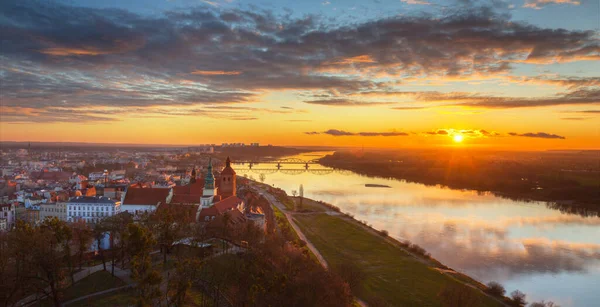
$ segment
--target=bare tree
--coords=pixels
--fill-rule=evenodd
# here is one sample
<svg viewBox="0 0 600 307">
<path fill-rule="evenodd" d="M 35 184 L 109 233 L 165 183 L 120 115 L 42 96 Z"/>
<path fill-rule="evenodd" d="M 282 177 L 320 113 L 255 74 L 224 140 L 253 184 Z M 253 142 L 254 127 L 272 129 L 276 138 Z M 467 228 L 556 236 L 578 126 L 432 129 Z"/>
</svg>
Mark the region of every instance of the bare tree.
<svg viewBox="0 0 600 307">
<path fill-rule="evenodd" d="M 89 249 L 90 245 L 94 239 L 92 229 L 82 219 L 70 224 L 70 225 L 73 236 L 73 243 L 77 252 L 79 269 L 81 269 L 83 261 L 83 254 Z"/>
<path fill-rule="evenodd" d="M 522 307 L 527 305 L 526 296 L 524 293 L 518 290 L 514 290 L 516 291 L 511 292 L 511 298 L 514 306 Z"/>
<path fill-rule="evenodd" d="M 297 197 L 295 196 L 299 193 L 295 190 L 292 190 L 291 192 L 294 198 L 295 197 Z"/>
</svg>

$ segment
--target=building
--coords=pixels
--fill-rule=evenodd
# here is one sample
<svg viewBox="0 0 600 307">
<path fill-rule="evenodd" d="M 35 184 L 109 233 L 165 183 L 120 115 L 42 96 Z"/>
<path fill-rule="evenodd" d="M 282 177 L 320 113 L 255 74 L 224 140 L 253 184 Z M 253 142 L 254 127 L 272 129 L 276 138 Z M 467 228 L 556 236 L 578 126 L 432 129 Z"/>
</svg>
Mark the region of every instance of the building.
<svg viewBox="0 0 600 307">
<path fill-rule="evenodd" d="M 56 217 L 61 220 L 66 221 L 67 219 L 67 207 L 66 202 L 52 202 L 48 203 L 44 203 L 40 204 L 40 219 L 43 220 L 48 217 Z"/>
<path fill-rule="evenodd" d="M 16 213 L 15 211 L 16 209 L 14 204 L 0 204 L 0 219 L 4 220 L 5 225 L 3 226 L 0 225 L 0 230 L 7 230 L 12 229 L 15 223 Z"/>
<path fill-rule="evenodd" d="M 139 188 L 131 186 L 126 190 L 122 203 L 122 212 L 128 212 L 134 215 L 140 214 L 144 212 L 153 212 L 162 204 L 170 203 L 173 196 L 173 190 L 164 188 Z"/>
<path fill-rule="evenodd" d="M 219 178 L 219 193 L 223 199 L 227 198 L 231 196 L 236 196 L 236 174 L 231 166 L 231 162 L 229 156 L 226 160 L 226 165 L 224 169 L 223 169 Z"/>
<path fill-rule="evenodd" d="M 96 223 L 103 218 L 115 215 L 121 213 L 121 202 L 116 200 L 101 196 L 79 196 L 73 198 L 66 203 L 67 213 L 67 221 L 71 222 L 81 220 L 92 223 Z"/>
<path fill-rule="evenodd" d="M 105 179 L 107 174 L 106 174 L 103 172 L 91 172 L 88 177 L 90 181 L 96 181 L 100 179 Z"/>
<path fill-rule="evenodd" d="M 15 213 L 15 220 L 19 220 L 32 225 L 37 225 L 40 221 L 40 212 L 39 207 L 35 207 L 27 208 L 23 206 L 20 206 L 16 208 Z"/>
<path fill-rule="evenodd" d="M 215 180 L 213 172 L 212 163 L 212 159 L 209 159 L 209 163 L 206 175 L 204 179 L 204 185 L 203 192 L 202 196 L 200 200 L 202 208 L 208 208 L 212 206 L 214 202 L 220 200 L 220 198 L 218 195 L 218 189 L 215 184 Z"/>
<path fill-rule="evenodd" d="M 198 222 L 207 222 L 211 221 L 227 212 L 231 212 L 231 214 L 236 214 L 241 212 L 237 209 L 244 206 L 244 201 L 236 196 L 232 196 L 207 207 L 202 207 L 199 214 L 198 218 Z M 235 213 L 232 211 L 238 211 Z"/>
</svg>

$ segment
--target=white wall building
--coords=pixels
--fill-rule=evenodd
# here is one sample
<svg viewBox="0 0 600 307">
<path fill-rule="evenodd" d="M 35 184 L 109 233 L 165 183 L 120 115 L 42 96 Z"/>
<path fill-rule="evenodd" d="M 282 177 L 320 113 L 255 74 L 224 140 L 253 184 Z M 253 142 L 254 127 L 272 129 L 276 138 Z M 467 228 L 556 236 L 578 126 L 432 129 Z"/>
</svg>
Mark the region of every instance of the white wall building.
<svg viewBox="0 0 600 307">
<path fill-rule="evenodd" d="M 0 204 L 0 219 L 5 219 L 5 222 L 4 220 L 5 225 L 4 226 L 0 226 L 0 231 L 3 230 L 7 230 L 11 229 L 14 225 L 15 221 L 15 206 L 12 204 Z M 3 229 L 2 228 L 2 227 L 7 227 Z"/>
<path fill-rule="evenodd" d="M 81 219 L 87 222 L 93 223 L 97 222 L 103 218 L 115 215 L 121 212 L 121 202 L 116 200 L 101 196 L 79 196 L 73 198 L 66 203 L 67 209 L 67 221 L 72 222 Z"/>
</svg>

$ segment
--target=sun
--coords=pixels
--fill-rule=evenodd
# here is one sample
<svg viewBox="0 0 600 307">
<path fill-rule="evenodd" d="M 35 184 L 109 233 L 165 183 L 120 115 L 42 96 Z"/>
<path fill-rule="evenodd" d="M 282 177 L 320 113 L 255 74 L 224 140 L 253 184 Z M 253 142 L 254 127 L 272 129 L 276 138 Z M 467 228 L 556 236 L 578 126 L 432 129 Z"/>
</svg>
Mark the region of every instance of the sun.
<svg viewBox="0 0 600 307">
<path fill-rule="evenodd" d="M 457 134 L 453 136 L 453 141 L 456 143 L 461 143 L 463 141 L 464 137 L 462 136 L 463 135 Z"/>
</svg>

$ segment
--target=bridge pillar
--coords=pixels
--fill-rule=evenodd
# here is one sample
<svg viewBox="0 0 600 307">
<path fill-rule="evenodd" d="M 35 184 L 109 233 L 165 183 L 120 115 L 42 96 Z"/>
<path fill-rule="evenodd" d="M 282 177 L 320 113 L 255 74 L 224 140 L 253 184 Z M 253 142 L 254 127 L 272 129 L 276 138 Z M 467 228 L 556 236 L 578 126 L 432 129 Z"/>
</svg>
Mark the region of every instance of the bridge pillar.
<svg viewBox="0 0 600 307">
<path fill-rule="evenodd" d="M 309 167 L 308 163 L 305 163 L 305 166 L 304 166 L 307 171 Z"/>
</svg>

